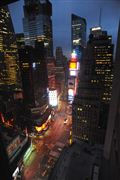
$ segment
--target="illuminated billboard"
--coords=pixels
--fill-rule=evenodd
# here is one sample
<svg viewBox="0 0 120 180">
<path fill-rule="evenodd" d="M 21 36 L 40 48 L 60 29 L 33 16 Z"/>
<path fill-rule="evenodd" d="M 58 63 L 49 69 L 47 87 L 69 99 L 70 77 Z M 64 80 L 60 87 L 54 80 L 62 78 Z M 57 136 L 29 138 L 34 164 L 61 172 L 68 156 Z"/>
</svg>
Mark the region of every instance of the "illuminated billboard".
<svg viewBox="0 0 120 180">
<path fill-rule="evenodd" d="M 70 76 L 72 76 L 76 77 L 77 75 L 77 71 L 73 70 L 68 71 L 70 72 Z"/>
<path fill-rule="evenodd" d="M 57 90 L 49 90 L 49 105 L 53 106 L 54 107 L 58 105 L 57 94 Z"/>
<path fill-rule="evenodd" d="M 72 102 L 74 98 L 73 96 L 68 96 L 68 101 L 71 101 Z"/>
<path fill-rule="evenodd" d="M 76 52 L 75 51 L 74 49 L 73 52 L 71 55 L 72 60 L 76 60 L 77 56 Z"/>
<path fill-rule="evenodd" d="M 72 62 L 72 60 L 69 64 L 69 69 L 76 70 L 77 70 L 77 62 Z"/>
</svg>

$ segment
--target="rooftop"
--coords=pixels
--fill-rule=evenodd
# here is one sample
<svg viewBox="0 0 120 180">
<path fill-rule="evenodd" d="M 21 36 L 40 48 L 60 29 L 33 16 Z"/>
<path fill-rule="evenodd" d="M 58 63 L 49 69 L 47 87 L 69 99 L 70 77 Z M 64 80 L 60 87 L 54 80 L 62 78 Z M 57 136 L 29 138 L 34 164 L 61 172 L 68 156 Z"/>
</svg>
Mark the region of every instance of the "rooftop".
<svg viewBox="0 0 120 180">
<path fill-rule="evenodd" d="M 53 170 L 50 175 L 49 180 L 71 180 L 83 180 L 94 177 L 94 169 L 97 168 L 98 170 L 98 175 L 99 173 L 99 167 L 101 163 L 102 149 L 102 147 L 97 145 L 92 146 L 86 143 L 82 142 L 79 142 L 75 143 L 71 146 L 65 148 L 62 153 Z M 97 180 L 97 178 L 95 179 Z"/>
</svg>

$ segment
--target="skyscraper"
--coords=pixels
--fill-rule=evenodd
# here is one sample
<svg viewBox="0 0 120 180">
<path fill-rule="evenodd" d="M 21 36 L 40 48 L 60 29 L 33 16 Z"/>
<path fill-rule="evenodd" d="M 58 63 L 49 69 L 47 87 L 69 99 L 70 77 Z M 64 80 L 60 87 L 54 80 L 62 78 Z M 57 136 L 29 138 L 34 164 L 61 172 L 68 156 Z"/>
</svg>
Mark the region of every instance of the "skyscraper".
<svg viewBox="0 0 120 180">
<path fill-rule="evenodd" d="M 116 51 L 115 63 L 114 70 L 114 74 L 112 90 L 112 96 L 111 101 L 109 114 L 108 118 L 108 122 L 106 134 L 104 149 L 104 154 L 103 167 L 101 172 L 102 174 L 102 180 L 108 179 L 111 180 L 116 180 L 120 179 L 120 139 L 120 99 L 120 22 L 119 24 L 118 35 Z"/>
<path fill-rule="evenodd" d="M 47 67 L 45 58 L 44 53 L 44 47 L 43 43 L 40 42 L 35 45 L 35 48 L 34 48 L 30 46 L 25 46 L 25 48 L 21 49 L 19 49 L 19 53 L 20 65 L 22 80 L 23 85 L 23 89 L 24 97 L 27 103 L 31 104 L 33 107 L 38 106 L 40 107 L 46 104 L 47 104 L 47 88 L 48 84 L 47 79 Z"/>
<path fill-rule="evenodd" d="M 67 70 L 66 66 L 67 62 L 67 60 L 65 56 L 63 54 L 62 47 L 56 47 L 56 53 L 55 51 L 56 55 L 56 81 L 58 94 L 61 94 L 61 97 L 65 95 L 62 94 L 64 94 L 63 92 L 65 89 L 65 81 Z"/>
<path fill-rule="evenodd" d="M 77 137 L 80 139 L 89 141 L 91 143 L 99 143 L 103 144 L 104 142 L 106 128 L 109 108 L 109 106 L 111 98 L 112 82 L 113 76 L 112 72 L 113 66 L 113 45 L 111 41 L 112 40 L 111 36 L 108 36 L 106 31 L 101 31 L 103 30 L 99 27 L 95 28 L 91 28 L 91 32 L 87 46 L 86 57 L 87 59 L 81 64 L 80 81 L 78 85 L 78 90 L 77 95 L 73 104 L 73 137 Z"/>
<path fill-rule="evenodd" d="M 42 42 L 40 41 L 44 41 L 44 46 L 46 50 L 46 56 L 49 57 L 49 56 L 51 57 L 53 53 L 53 49 L 52 34 L 52 22 L 51 18 L 52 14 L 52 4 L 48 1 L 50 0 L 35 0 L 37 1 L 29 0 L 25 0 L 24 11 L 23 26 L 25 39 L 25 43 L 26 45 L 30 45 L 34 47 L 35 45 L 35 41 Z"/>
<path fill-rule="evenodd" d="M 11 17 L 9 11 L 7 7 L 1 7 L 0 10 L 0 20 L 1 18 L 0 25 L 0 87 L 5 87 L 6 90 L 6 87 L 12 87 L 14 90 L 16 87 L 20 87 L 20 78 L 18 62 L 18 55 L 16 41 L 13 26 L 11 19 Z"/>
<path fill-rule="evenodd" d="M 63 67 L 63 55 L 62 48 L 60 47 L 56 47 L 56 66 L 59 67 Z"/>
<path fill-rule="evenodd" d="M 71 37 L 72 47 L 71 47 L 73 52 L 73 50 L 75 50 L 78 56 L 79 60 L 80 60 L 82 55 L 83 49 L 84 47 L 85 49 L 86 43 L 86 21 L 85 19 L 74 14 L 72 14 L 71 19 Z"/>
</svg>

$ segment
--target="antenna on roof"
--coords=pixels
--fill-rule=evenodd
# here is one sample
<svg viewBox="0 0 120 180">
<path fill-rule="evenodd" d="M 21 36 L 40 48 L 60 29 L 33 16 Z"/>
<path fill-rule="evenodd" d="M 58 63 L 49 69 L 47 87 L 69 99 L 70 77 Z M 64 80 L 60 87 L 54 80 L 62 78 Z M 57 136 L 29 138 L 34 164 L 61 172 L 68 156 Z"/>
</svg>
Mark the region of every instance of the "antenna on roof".
<svg viewBox="0 0 120 180">
<path fill-rule="evenodd" d="M 100 8 L 99 19 L 99 25 L 101 28 L 101 18 L 102 12 L 102 8 Z"/>
</svg>

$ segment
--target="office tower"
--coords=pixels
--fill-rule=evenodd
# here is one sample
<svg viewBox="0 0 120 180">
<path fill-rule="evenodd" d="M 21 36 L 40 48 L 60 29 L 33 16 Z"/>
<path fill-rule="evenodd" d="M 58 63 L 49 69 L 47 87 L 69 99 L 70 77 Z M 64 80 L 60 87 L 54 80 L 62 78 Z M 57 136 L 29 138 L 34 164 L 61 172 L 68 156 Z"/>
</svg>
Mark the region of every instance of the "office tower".
<svg viewBox="0 0 120 180">
<path fill-rule="evenodd" d="M 85 19 L 74 14 L 72 14 L 71 17 L 71 35 L 72 51 L 75 50 L 78 56 L 78 57 L 80 61 L 82 56 L 83 50 L 83 48 L 87 47 L 86 46 L 86 21 Z"/>
<path fill-rule="evenodd" d="M 7 7 L 1 7 L 0 10 L 0 20 L 1 18 L 0 25 L 0 62 L 0 88 L 2 89 L 11 87 L 11 90 L 16 88 L 20 87 L 20 79 L 18 61 L 18 55 L 16 41 L 13 26 L 11 19 L 11 17 L 9 11 Z"/>
<path fill-rule="evenodd" d="M 44 54 L 44 47 L 43 43 L 40 42 L 35 45 L 35 48 L 34 48 L 30 46 L 25 46 L 25 48 L 19 50 L 20 67 L 22 79 L 23 91 L 24 97 L 27 103 L 31 104 L 33 107 L 38 106 L 40 107 L 46 104 L 47 102 L 47 69 L 46 60 Z"/>
<path fill-rule="evenodd" d="M 59 67 L 63 67 L 63 52 L 61 47 L 56 47 L 56 66 Z"/>
<path fill-rule="evenodd" d="M 17 33 L 16 35 L 16 39 L 17 47 L 18 49 L 23 48 L 24 48 L 25 44 L 24 35 L 24 33 Z"/>
<path fill-rule="evenodd" d="M 36 40 L 39 42 L 44 41 L 44 46 L 46 50 L 46 56 L 48 57 L 53 55 L 53 50 L 52 33 L 52 22 L 51 18 L 52 14 L 52 4 L 48 1 L 50 0 L 35 0 L 37 1 L 29 0 L 24 0 L 25 3 L 24 8 L 23 28 L 24 29 L 25 43 L 26 45 L 35 46 L 35 42 Z"/>
<path fill-rule="evenodd" d="M 116 51 L 115 63 L 114 70 L 114 74 L 112 90 L 112 94 L 110 108 L 109 112 L 107 128 L 105 141 L 104 150 L 104 154 L 103 167 L 101 171 L 102 175 L 101 179 L 103 180 L 107 179 L 112 180 L 116 180 L 120 179 L 120 145 L 119 141 L 120 137 L 120 122 L 119 124 L 120 116 L 120 22 L 119 24 L 118 35 Z"/>
<path fill-rule="evenodd" d="M 95 69 L 95 78 L 91 80 L 91 83 L 94 84 L 94 83 L 101 88 L 101 96 L 100 100 L 101 104 L 100 116 L 100 120 L 99 124 L 100 128 L 106 129 L 107 119 L 108 117 L 109 105 L 111 98 L 112 83 L 113 75 L 112 71 L 113 69 L 113 50 L 112 37 L 108 35 L 106 31 L 101 31 L 103 30 L 99 27 L 95 27 L 97 28 L 91 28 L 91 33 L 90 35 L 88 44 L 89 54 L 90 59 L 94 59 L 95 63 L 94 67 Z"/>
<path fill-rule="evenodd" d="M 109 104 L 111 99 L 112 80 L 113 76 L 112 74 L 113 64 L 112 59 L 113 61 L 113 46 L 111 42 L 111 36 L 108 36 L 106 31 L 101 31 L 103 30 L 99 27 L 95 28 L 91 28 L 91 32 L 87 46 L 86 54 L 86 58 L 82 64 L 81 62 L 81 69 L 79 77 L 80 77 L 80 81 L 78 84 L 78 89 L 77 94 L 73 103 L 73 137 L 84 140 L 86 140 L 91 143 L 98 143 L 103 144 L 104 142 L 106 127 L 108 115 L 109 108 Z"/>
</svg>

